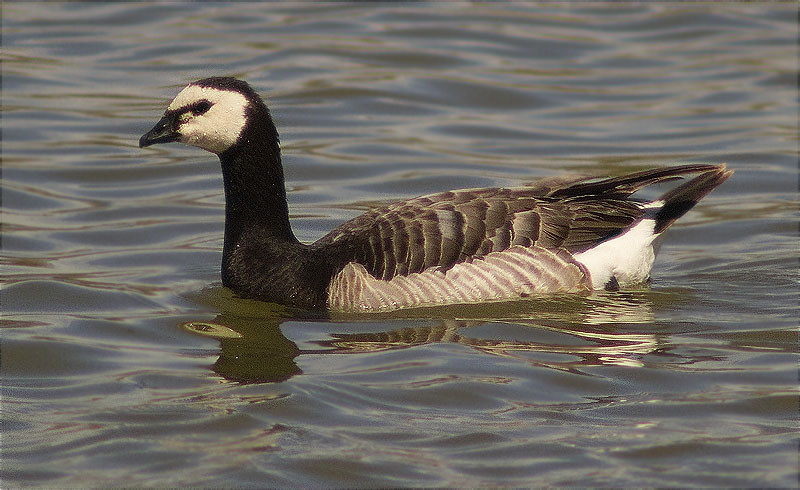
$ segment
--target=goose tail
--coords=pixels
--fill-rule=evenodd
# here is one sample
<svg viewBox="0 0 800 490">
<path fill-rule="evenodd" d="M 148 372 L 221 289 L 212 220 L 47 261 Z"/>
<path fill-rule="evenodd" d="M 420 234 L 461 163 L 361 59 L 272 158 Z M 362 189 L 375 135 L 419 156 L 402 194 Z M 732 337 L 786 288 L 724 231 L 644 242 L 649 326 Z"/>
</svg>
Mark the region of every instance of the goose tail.
<svg viewBox="0 0 800 490">
<path fill-rule="evenodd" d="M 668 191 L 650 205 L 655 209 L 654 217 L 655 221 L 654 234 L 660 234 L 691 209 L 703 198 L 732 175 L 733 171 L 726 168 L 724 163 L 713 167 L 694 178 Z"/>
<path fill-rule="evenodd" d="M 624 192 L 629 193 L 649 184 L 672 180 L 686 174 L 700 174 L 670 190 L 654 201 L 643 205 L 644 217 L 620 235 L 600 243 L 583 252 L 574 255 L 575 259 L 587 268 L 594 289 L 616 290 L 623 287 L 647 281 L 653 264 L 658 246 L 658 238 L 668 227 L 692 208 L 705 196 L 731 176 L 733 171 L 726 169 L 725 165 L 689 165 L 680 167 L 644 172 L 616 179 L 606 192 L 614 194 Z M 592 185 L 608 185 L 607 181 Z"/>
</svg>

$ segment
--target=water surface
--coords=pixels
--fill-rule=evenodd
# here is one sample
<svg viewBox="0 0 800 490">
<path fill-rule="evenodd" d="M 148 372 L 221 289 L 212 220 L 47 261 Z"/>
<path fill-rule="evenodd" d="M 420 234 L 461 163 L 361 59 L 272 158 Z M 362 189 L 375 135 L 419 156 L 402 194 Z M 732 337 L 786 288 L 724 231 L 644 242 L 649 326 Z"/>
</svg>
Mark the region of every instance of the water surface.
<svg viewBox="0 0 800 490">
<path fill-rule="evenodd" d="M 2 5 L 2 275 L 2 480 L 12 486 L 797 486 L 798 151 L 797 9 L 788 4 L 683 4 L 538 6 L 519 4 L 360 5 L 20 3 Z M 380 315 L 316 315 L 234 297 L 219 284 L 224 197 L 214 156 L 174 144 L 138 150 L 138 137 L 156 122 L 168 101 L 186 82 L 210 75 L 239 75 L 266 96 L 281 133 L 292 220 L 299 239 L 310 242 L 377 203 L 460 187 L 515 185 L 568 171 L 614 175 L 658 165 L 725 161 L 737 173 L 670 230 L 647 289 L 581 297 L 557 296 L 510 303 L 433 308 Z"/>
</svg>

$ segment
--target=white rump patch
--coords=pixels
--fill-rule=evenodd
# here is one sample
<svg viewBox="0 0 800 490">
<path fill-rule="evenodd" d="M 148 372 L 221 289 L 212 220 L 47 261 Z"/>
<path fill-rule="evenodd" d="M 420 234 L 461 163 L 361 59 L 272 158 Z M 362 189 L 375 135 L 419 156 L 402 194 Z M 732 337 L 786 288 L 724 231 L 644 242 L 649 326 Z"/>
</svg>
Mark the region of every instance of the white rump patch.
<svg viewBox="0 0 800 490">
<path fill-rule="evenodd" d="M 620 235 L 597 245 L 581 253 L 574 255 L 574 259 L 583 264 L 590 273 L 593 289 L 603 289 L 611 278 L 615 277 L 620 286 L 627 286 L 641 283 L 647 280 L 655 259 L 656 250 L 654 239 L 658 236 L 654 234 L 655 220 L 649 219 L 644 219 Z"/>
<path fill-rule="evenodd" d="M 221 153 L 231 147 L 238 139 L 246 123 L 245 112 L 248 102 L 244 95 L 237 92 L 208 87 L 202 87 L 190 84 L 175 97 L 168 107 L 168 111 L 174 111 L 189 107 L 193 104 L 203 100 L 209 101 L 213 105 L 206 113 L 195 116 L 190 112 L 182 114 L 179 129 L 181 137 L 180 141 L 185 144 L 195 146 L 217 154 Z"/>
</svg>

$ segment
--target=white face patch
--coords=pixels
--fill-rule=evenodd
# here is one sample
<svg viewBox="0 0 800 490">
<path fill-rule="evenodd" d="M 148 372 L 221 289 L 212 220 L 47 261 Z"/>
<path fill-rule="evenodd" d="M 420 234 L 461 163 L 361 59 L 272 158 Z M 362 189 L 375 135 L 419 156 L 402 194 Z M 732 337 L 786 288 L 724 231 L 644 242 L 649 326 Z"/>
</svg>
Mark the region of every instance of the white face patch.
<svg viewBox="0 0 800 490">
<path fill-rule="evenodd" d="M 237 92 L 193 85 L 188 85 L 174 99 L 168 107 L 168 111 L 178 111 L 186 109 L 199 102 L 204 100 L 211 103 L 211 107 L 204 114 L 194 115 L 190 110 L 184 113 L 179 117 L 180 124 L 178 128 L 182 143 L 198 147 L 217 154 L 222 153 L 235 143 L 239 137 L 246 123 L 245 112 L 248 102 L 244 95 Z"/>
</svg>

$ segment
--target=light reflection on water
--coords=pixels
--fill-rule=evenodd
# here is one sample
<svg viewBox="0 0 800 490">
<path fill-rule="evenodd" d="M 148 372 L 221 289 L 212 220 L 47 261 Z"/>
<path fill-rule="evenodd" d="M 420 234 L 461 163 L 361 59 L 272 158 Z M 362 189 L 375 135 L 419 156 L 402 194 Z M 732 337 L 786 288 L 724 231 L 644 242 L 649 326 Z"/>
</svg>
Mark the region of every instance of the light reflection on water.
<svg viewBox="0 0 800 490">
<path fill-rule="evenodd" d="M 329 332 L 331 339 L 310 341 L 318 348 L 300 348 L 280 332 L 282 318 L 257 318 L 248 320 L 231 314 L 222 314 L 212 322 L 189 321 L 182 325 L 186 330 L 219 340 L 221 345 L 220 358 L 214 363 L 214 371 L 226 379 L 242 382 L 268 382 L 283 381 L 301 372 L 294 361 L 298 356 L 312 354 L 361 354 L 408 348 L 433 343 L 456 343 L 486 354 L 502 356 L 528 362 L 525 353 L 545 353 L 560 354 L 570 359 L 560 363 L 535 363 L 535 365 L 580 373 L 579 366 L 612 364 L 635 367 L 644 367 L 641 357 L 655 351 L 659 345 L 658 335 L 614 330 L 621 324 L 649 324 L 653 319 L 652 307 L 644 297 L 623 297 L 624 293 L 587 303 L 572 298 L 563 302 L 544 300 L 551 308 L 542 308 L 542 302 L 530 304 L 521 312 L 518 304 L 494 305 L 500 313 L 504 309 L 514 311 L 514 318 L 504 320 L 502 314 L 490 319 L 453 319 L 470 312 L 468 306 L 430 308 L 402 312 L 406 315 L 421 315 L 425 325 L 372 332 L 346 333 L 347 323 L 340 324 L 345 332 Z M 502 323 L 513 329 L 520 327 L 541 333 L 548 330 L 547 342 L 542 342 L 473 337 L 463 333 L 473 327 L 488 327 L 487 333 L 494 336 Z M 553 306 L 564 308 L 571 315 L 584 316 L 584 322 L 566 321 Z M 339 315 L 341 320 L 349 316 L 354 321 L 376 327 L 381 324 L 366 321 L 364 315 Z M 397 319 L 396 315 L 370 315 Z M 541 311 L 550 312 L 550 321 L 543 315 Z M 428 320 L 433 312 L 433 317 L 452 319 Z M 480 309 L 476 304 L 471 312 L 478 313 Z M 539 317 L 536 321 L 528 319 L 531 315 Z M 479 313 L 486 314 L 484 304 Z"/>
<path fill-rule="evenodd" d="M 46 4 L 5 3 L 3 7 L 2 362 L 3 481 L 15 486 L 764 486 L 796 486 L 797 192 L 796 10 L 785 5 L 590 5 L 551 7 L 517 4 L 413 6 L 206 4 Z M 727 162 L 737 173 L 669 232 L 654 272 L 652 289 L 472 306 L 421 309 L 389 314 L 322 316 L 235 298 L 218 285 L 223 201 L 218 165 L 209 155 L 175 145 L 139 151 L 136 144 L 178 88 L 189 80 L 216 74 L 242 75 L 266 96 L 281 132 L 291 211 L 297 236 L 308 242 L 376 203 L 459 187 L 520 184 L 565 171 L 611 174 L 682 162 Z"/>
</svg>

